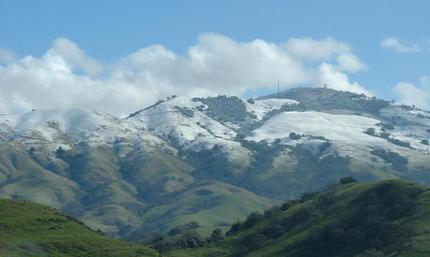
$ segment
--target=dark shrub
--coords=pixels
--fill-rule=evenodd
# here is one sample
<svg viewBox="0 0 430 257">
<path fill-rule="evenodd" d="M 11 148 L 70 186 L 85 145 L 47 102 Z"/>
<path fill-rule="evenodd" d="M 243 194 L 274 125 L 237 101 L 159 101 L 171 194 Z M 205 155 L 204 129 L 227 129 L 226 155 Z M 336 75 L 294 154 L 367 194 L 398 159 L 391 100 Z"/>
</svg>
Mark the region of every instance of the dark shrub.
<svg viewBox="0 0 430 257">
<path fill-rule="evenodd" d="M 254 104 L 255 102 L 256 101 L 252 98 L 247 99 L 247 102 L 251 104 Z"/>
<path fill-rule="evenodd" d="M 244 223 L 244 229 L 249 228 L 260 222 L 264 219 L 264 216 L 260 213 L 256 212 L 252 212 L 247 218 Z"/>
<path fill-rule="evenodd" d="M 382 123 L 382 128 L 388 130 L 393 130 L 394 129 L 394 125 L 390 123 Z"/>
<path fill-rule="evenodd" d="M 389 141 L 394 144 L 402 147 L 406 147 L 410 148 L 410 143 L 408 142 L 402 141 L 398 139 L 391 139 L 390 137 Z"/>
<path fill-rule="evenodd" d="M 331 142 L 323 142 L 319 147 L 319 151 L 322 153 L 326 151 L 332 144 Z"/>
<path fill-rule="evenodd" d="M 32 147 L 29 148 L 28 152 L 30 155 L 34 155 L 35 151 L 36 153 L 36 148 L 32 146 Z"/>
<path fill-rule="evenodd" d="M 281 208 L 282 211 L 288 210 L 289 208 L 298 204 L 299 204 L 299 201 L 295 200 L 290 200 L 290 201 L 283 203 L 280 208 Z"/>
<path fill-rule="evenodd" d="M 194 116 L 194 112 L 193 110 L 186 107 L 174 106 L 175 110 L 176 109 L 182 114 L 188 117 L 192 118 Z"/>
<path fill-rule="evenodd" d="M 239 98 L 234 96 L 229 96 L 221 95 L 216 97 L 200 98 L 193 98 L 192 101 L 199 101 L 208 106 L 208 109 L 206 110 L 206 114 L 213 118 L 217 119 L 218 121 L 225 122 L 229 121 L 232 122 L 237 122 L 244 121 L 248 114 L 246 111 L 246 106 L 244 102 Z"/>
<path fill-rule="evenodd" d="M 319 193 L 317 192 L 306 192 L 301 195 L 300 202 L 304 202 L 315 198 Z"/>
<path fill-rule="evenodd" d="M 375 129 L 373 128 L 368 128 L 365 132 L 366 134 L 371 135 L 375 135 Z"/>
<path fill-rule="evenodd" d="M 279 206 L 274 206 L 264 212 L 264 217 L 266 218 L 271 217 L 277 215 L 282 212 Z"/>
<path fill-rule="evenodd" d="M 224 236 L 222 230 L 219 228 L 217 228 L 212 231 L 211 237 L 210 237 L 212 242 L 216 242 L 220 241 L 224 239 Z"/>
<path fill-rule="evenodd" d="M 181 228 L 177 227 L 173 228 L 168 232 L 169 237 L 170 236 L 172 236 L 177 235 L 183 232 L 183 230 Z"/>
<path fill-rule="evenodd" d="M 293 140 L 296 140 L 301 139 L 301 135 L 297 134 L 293 132 L 292 131 L 289 135 L 289 138 Z"/>
<path fill-rule="evenodd" d="M 350 176 L 346 177 L 340 178 L 339 183 L 341 184 L 345 184 L 356 183 L 357 181 L 356 179 Z"/>
<path fill-rule="evenodd" d="M 226 232 L 226 236 L 232 236 L 243 230 L 244 226 L 242 222 L 238 221 L 234 223 L 229 230 L 229 231 Z"/>
<path fill-rule="evenodd" d="M 65 159 L 66 155 L 66 152 L 61 146 L 56 150 L 55 154 L 56 152 L 56 157 L 60 159 Z"/>
<path fill-rule="evenodd" d="M 402 156 L 395 152 L 388 151 L 381 149 L 377 150 L 374 150 L 370 153 L 379 157 L 389 163 L 391 163 L 393 168 L 397 170 L 402 170 L 407 169 L 408 159 Z"/>
<path fill-rule="evenodd" d="M 385 139 L 389 139 L 390 133 L 384 132 L 383 131 L 380 135 L 380 137 L 384 138 Z"/>
</svg>

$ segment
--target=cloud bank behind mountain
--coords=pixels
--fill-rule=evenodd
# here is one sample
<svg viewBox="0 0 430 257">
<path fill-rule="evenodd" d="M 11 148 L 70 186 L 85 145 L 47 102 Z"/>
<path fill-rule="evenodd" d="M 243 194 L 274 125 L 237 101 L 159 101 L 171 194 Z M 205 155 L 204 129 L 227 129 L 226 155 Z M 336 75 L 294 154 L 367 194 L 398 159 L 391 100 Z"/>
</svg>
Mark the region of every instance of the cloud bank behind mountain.
<svg viewBox="0 0 430 257">
<path fill-rule="evenodd" d="M 372 95 L 362 86 L 349 78 L 350 74 L 365 70 L 366 66 L 353 52 L 349 45 L 329 37 L 320 39 L 306 38 L 292 38 L 279 44 L 258 39 L 248 42 L 239 42 L 223 35 L 212 33 L 200 34 L 196 44 L 189 47 L 186 54 L 180 55 L 161 45 L 150 45 L 127 55 L 112 63 L 103 63 L 89 56 L 74 42 L 65 38 L 57 38 L 48 50 L 40 57 L 30 56 L 18 57 L 10 50 L 2 49 L 0 56 L 0 112 L 5 113 L 24 112 L 33 109 L 82 107 L 106 112 L 118 115 L 124 115 L 148 105 L 159 99 L 170 95 L 199 96 L 226 94 L 242 95 L 253 90 L 275 90 L 278 79 L 283 88 L 298 86 L 327 84 L 330 88 Z"/>
</svg>

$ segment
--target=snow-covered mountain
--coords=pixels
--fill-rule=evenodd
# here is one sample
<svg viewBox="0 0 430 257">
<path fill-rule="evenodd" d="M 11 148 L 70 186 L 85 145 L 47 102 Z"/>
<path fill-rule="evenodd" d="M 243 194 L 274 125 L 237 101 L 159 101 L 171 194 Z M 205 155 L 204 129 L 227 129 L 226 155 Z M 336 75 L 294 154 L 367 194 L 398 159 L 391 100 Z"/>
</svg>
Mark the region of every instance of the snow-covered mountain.
<svg viewBox="0 0 430 257">
<path fill-rule="evenodd" d="M 45 145 L 54 150 L 61 146 L 65 149 L 70 149 L 75 145 L 83 142 L 93 145 L 106 145 L 111 147 L 122 142 L 137 143 L 146 142 L 145 146 L 165 146 L 166 148 L 187 149 L 194 151 L 211 148 L 216 145 L 220 146 L 230 160 L 246 160 L 250 154 L 249 150 L 241 144 L 242 140 L 258 142 L 278 143 L 290 146 L 323 144 L 327 142 L 331 143 L 331 150 L 343 156 L 347 156 L 371 163 L 377 163 L 370 152 L 379 149 L 396 152 L 410 158 L 419 155 L 428 155 L 429 147 L 426 143 L 430 134 L 430 112 L 403 105 L 388 103 L 376 113 L 359 109 L 368 102 L 383 101 L 365 97 L 358 110 L 334 106 L 317 108 L 301 106 L 300 101 L 276 96 L 245 100 L 236 97 L 190 98 L 174 96 L 132 114 L 126 118 L 119 118 L 103 113 L 81 109 L 57 110 L 35 110 L 22 114 L 0 116 L 0 133 L 2 141 L 19 142 L 29 146 Z M 289 91 L 302 91 L 302 95 L 318 94 L 323 90 L 341 95 L 345 94 L 351 98 L 342 101 L 354 101 L 359 95 L 326 89 L 315 89 L 303 88 Z"/>
<path fill-rule="evenodd" d="M 81 109 L 61 110 L 36 110 L 22 114 L 0 116 L 0 184 L 0 196 L 45 201 L 83 220 L 92 226 L 120 236 L 138 238 L 154 231 L 157 224 L 164 224 L 162 231 L 200 221 L 197 230 L 229 223 L 244 215 L 241 211 L 231 217 L 224 217 L 215 222 L 212 216 L 236 202 L 249 211 L 264 208 L 278 201 L 294 197 L 305 191 L 321 188 L 343 176 L 351 175 L 363 180 L 370 180 L 399 177 L 424 183 L 430 183 L 430 112 L 407 106 L 361 95 L 321 88 L 296 88 L 273 95 L 247 100 L 232 96 L 201 98 L 170 97 L 124 118 L 114 117 L 108 114 Z M 184 197 L 188 203 L 178 206 L 179 197 Z M 34 183 L 29 177 L 42 180 L 47 183 Z M 211 199 L 204 207 L 201 201 Z M 28 191 L 36 193 L 34 199 Z M 58 183 L 64 183 L 60 191 Z"/>
</svg>

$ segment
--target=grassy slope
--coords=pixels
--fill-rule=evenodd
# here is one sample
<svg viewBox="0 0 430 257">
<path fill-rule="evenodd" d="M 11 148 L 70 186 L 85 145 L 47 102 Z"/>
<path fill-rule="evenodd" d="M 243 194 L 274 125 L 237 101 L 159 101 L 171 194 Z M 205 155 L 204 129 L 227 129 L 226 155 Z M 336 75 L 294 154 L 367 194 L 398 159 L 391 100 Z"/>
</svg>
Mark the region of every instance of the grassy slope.
<svg viewBox="0 0 430 257">
<path fill-rule="evenodd" d="M 420 257 L 430 256 L 430 192 L 428 188 L 418 185 L 395 180 L 360 184 L 339 185 L 334 189 L 305 202 L 275 213 L 253 227 L 244 231 L 217 244 L 192 250 L 182 250 L 169 253 L 168 257 L 248 256 L 252 257 L 277 256 L 327 256 L 334 257 L 394 256 L 405 257 L 409 256 Z M 268 235 L 268 228 L 278 228 L 281 232 L 276 236 Z"/>
<path fill-rule="evenodd" d="M 210 234 L 214 228 L 219 227 L 225 230 L 229 228 L 229 224 L 237 220 L 244 219 L 248 214 L 252 212 L 266 209 L 273 205 L 273 202 L 263 197 L 237 187 L 220 182 L 202 182 L 191 189 L 181 193 L 178 197 L 167 203 L 154 208 L 144 215 L 145 220 L 156 222 L 160 222 L 159 227 L 171 228 L 187 224 L 192 222 L 196 222 L 200 225 L 197 230 L 201 235 L 206 236 Z M 164 234 L 169 230 L 164 230 Z"/>
<path fill-rule="evenodd" d="M 37 159 L 30 155 L 23 145 L 18 144 L 0 143 L 0 198 L 24 199 L 51 206 L 79 219 L 92 228 L 101 230 L 109 235 L 118 235 L 126 237 L 135 229 L 138 236 L 153 231 L 167 232 L 174 227 L 183 225 L 194 221 L 199 223 L 198 231 L 206 236 L 216 227 L 222 225 L 226 230 L 232 222 L 245 217 L 251 211 L 260 211 L 272 205 L 272 201 L 243 189 L 220 182 L 205 182 L 197 181 L 191 176 L 192 168 L 179 158 L 163 153 L 136 154 L 122 163 L 111 149 L 104 147 L 90 148 L 88 154 L 81 158 L 74 158 L 70 163 L 54 158 L 48 159 L 45 153 L 36 152 Z M 209 194 L 198 194 L 204 189 Z"/>
<path fill-rule="evenodd" d="M 77 184 L 64 177 L 58 175 L 45 169 L 35 162 L 27 152 L 24 146 L 5 143 L 0 143 L 0 198 L 5 198 L 30 199 L 33 201 L 51 206 L 59 209 L 64 207 L 71 203 L 81 196 L 82 192 Z"/>
<path fill-rule="evenodd" d="M 62 215 L 54 209 L 26 201 L 4 200 L 0 200 L 0 256 L 8 256 L 13 257 L 17 256 L 34 257 L 38 256 L 79 257 L 99 257 L 158 256 L 156 252 L 146 247 L 105 237 L 72 219 Z"/>
</svg>

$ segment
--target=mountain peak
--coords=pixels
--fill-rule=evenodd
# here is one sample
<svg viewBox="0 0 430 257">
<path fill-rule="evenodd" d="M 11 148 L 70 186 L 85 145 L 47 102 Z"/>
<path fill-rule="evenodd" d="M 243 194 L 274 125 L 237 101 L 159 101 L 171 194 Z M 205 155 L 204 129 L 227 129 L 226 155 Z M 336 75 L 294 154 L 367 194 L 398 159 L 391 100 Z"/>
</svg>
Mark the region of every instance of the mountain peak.
<svg viewBox="0 0 430 257">
<path fill-rule="evenodd" d="M 299 87 L 297 88 L 292 88 L 278 93 L 256 98 L 259 99 L 267 99 L 271 98 L 290 99 L 298 101 L 300 105 L 294 107 L 298 110 L 343 110 L 363 112 L 374 114 L 378 114 L 381 109 L 390 105 L 390 102 L 374 97 L 369 97 L 363 94 L 359 94 L 347 91 L 340 91 L 328 88 L 306 87 Z"/>
<path fill-rule="evenodd" d="M 261 98 L 284 98 L 293 95 L 306 95 L 310 96 L 311 95 L 320 96 L 321 98 L 325 98 L 334 95 L 338 95 L 340 94 L 352 96 L 365 96 L 365 94 L 360 94 L 348 91 L 343 91 L 330 88 L 320 87 L 293 87 L 295 88 L 290 88 L 286 90 L 282 91 L 278 93 L 274 93 L 269 95 L 260 97 Z"/>
</svg>

